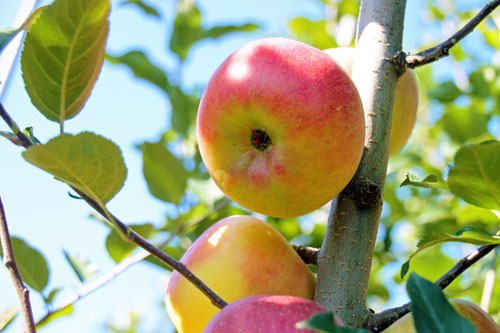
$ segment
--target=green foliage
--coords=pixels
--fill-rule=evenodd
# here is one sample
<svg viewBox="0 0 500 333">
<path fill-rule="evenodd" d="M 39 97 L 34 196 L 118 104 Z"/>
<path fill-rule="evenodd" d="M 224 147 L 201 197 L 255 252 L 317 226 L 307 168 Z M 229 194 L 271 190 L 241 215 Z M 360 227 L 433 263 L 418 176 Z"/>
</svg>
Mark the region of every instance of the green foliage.
<svg viewBox="0 0 500 333">
<path fill-rule="evenodd" d="M 56 178 L 76 188 L 101 204 L 108 202 L 123 186 L 126 176 L 126 168 L 119 148 L 111 141 L 101 136 L 89 132 L 85 132 L 77 135 L 64 134 L 51 140 L 47 144 L 33 146 L 23 152 L 23 156 L 27 161 L 51 174 Z"/>
<path fill-rule="evenodd" d="M 180 160 L 173 155 L 162 142 L 154 143 L 145 142 L 142 147 L 143 155 L 143 172 L 150 191 L 152 195 L 161 200 L 177 204 L 179 203 L 185 192 L 187 184 L 187 173 Z"/>
<path fill-rule="evenodd" d="M 173 24 L 174 28 L 170 41 L 170 50 L 174 52 L 181 60 L 185 60 L 191 47 L 198 41 L 208 38 L 216 39 L 229 33 L 236 32 L 248 32 L 255 31 L 258 27 L 258 25 L 249 23 L 241 25 L 216 26 L 209 29 L 202 28 L 202 16 L 200 11 L 196 6 L 193 0 L 179 0 L 177 15 Z"/>
<path fill-rule="evenodd" d="M 11 240 L 14 253 L 19 271 L 24 282 L 33 289 L 41 293 L 47 285 L 50 273 L 46 260 L 40 252 L 30 246 L 22 239 L 15 237 L 11 237 Z M 0 248 L 0 258 L 4 256 L 2 249 Z"/>
<path fill-rule="evenodd" d="M 431 282 L 422 278 L 415 273 L 412 273 L 407 284 L 407 291 L 411 299 L 411 310 L 416 328 L 418 332 L 429 332 L 444 333 L 448 332 L 475 333 L 476 329 L 468 320 L 458 314 L 454 308 L 449 303 L 440 288 Z"/>
<path fill-rule="evenodd" d="M 139 9 L 144 13 L 150 16 L 152 16 L 156 18 L 161 18 L 161 15 L 157 9 L 149 4 L 141 0 L 125 0 L 120 4 L 125 5 L 130 5 L 135 6 Z"/>
<path fill-rule="evenodd" d="M 469 203 L 479 207 L 500 210 L 500 167 L 500 141 L 489 141 L 478 145 L 464 146 L 459 150 L 455 156 L 453 168 L 450 171 L 448 181 L 451 191 L 456 195 Z"/>
<path fill-rule="evenodd" d="M 28 17 L 19 28 L 4 29 L 0 29 L 0 53 L 17 34 L 23 30 L 28 30 L 36 19 L 38 17 L 45 7 L 40 7 L 31 13 Z"/>
<path fill-rule="evenodd" d="M 100 71 L 104 58 L 104 50 L 108 33 L 110 4 L 108 0 L 55 0 L 52 4 L 46 7 L 37 19 L 27 34 L 23 49 L 21 63 L 25 85 L 32 102 L 43 115 L 49 119 L 60 123 L 61 129 L 65 120 L 73 117 L 79 113 L 88 98 Z"/>
<path fill-rule="evenodd" d="M 105 243 L 108 253 L 113 260 L 118 263 L 131 255 L 133 251 L 137 248 L 137 244 L 130 242 L 124 242 L 122 238 L 113 227 L 108 235 Z M 154 226 L 148 223 L 148 224 L 133 225 L 129 225 L 130 228 L 142 236 L 142 237 L 147 238 L 154 232 Z"/>
<path fill-rule="evenodd" d="M 89 262 L 88 260 L 79 256 L 69 254 L 67 251 L 64 251 L 64 255 L 74 272 L 78 278 L 82 283 L 91 278 L 95 275 L 98 270 L 98 266 Z M 56 294 L 58 291 L 57 289 L 52 291 L 47 300 L 49 300 L 54 297 L 56 296 L 52 294 L 55 290 Z"/>
<path fill-rule="evenodd" d="M 74 311 L 74 307 L 71 303 L 71 305 L 66 306 L 55 311 L 51 312 L 45 317 L 41 320 L 36 323 L 36 326 L 37 330 L 44 327 L 48 324 L 55 320 L 62 317 L 71 315 Z"/>
<path fill-rule="evenodd" d="M 2 331 L 7 328 L 17 315 L 19 311 L 17 308 L 13 307 L 6 310 L 1 313 L 0 314 L 0 331 Z"/>
</svg>

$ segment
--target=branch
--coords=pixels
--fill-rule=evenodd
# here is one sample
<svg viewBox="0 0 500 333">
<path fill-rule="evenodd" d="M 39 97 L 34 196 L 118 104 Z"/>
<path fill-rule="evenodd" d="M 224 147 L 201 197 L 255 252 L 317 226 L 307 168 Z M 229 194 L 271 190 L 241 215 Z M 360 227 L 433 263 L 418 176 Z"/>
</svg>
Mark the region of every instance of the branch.
<svg viewBox="0 0 500 333">
<path fill-rule="evenodd" d="M 178 272 L 189 281 L 211 300 L 211 303 L 218 308 L 222 308 L 228 304 L 207 286 L 182 263 L 176 260 L 165 253 L 131 229 L 124 223 L 105 209 L 97 202 L 78 189 L 68 184 L 76 193 L 102 216 L 116 226 L 118 232 L 128 241 L 136 244 L 150 253 L 155 256 L 170 267 Z M 13 130 L 15 134 L 17 126 L 0 103 L 0 115 Z M 21 131 L 17 130 L 17 137 L 23 140 L 23 147 L 28 148 L 34 144 Z"/>
<path fill-rule="evenodd" d="M 4 259 L 3 260 L 4 264 L 9 272 L 21 306 L 21 311 L 23 315 L 26 331 L 30 333 L 36 332 L 36 329 L 31 308 L 31 304 L 29 298 L 29 290 L 24 284 L 18 269 L 11 242 L 3 204 L 0 197 L 0 237 Z"/>
<path fill-rule="evenodd" d="M 461 29 L 452 36 L 442 43 L 436 46 L 413 55 L 408 55 L 406 58 L 406 63 L 409 68 L 413 68 L 433 62 L 449 55 L 449 50 L 461 40 L 470 33 L 495 9 L 500 5 L 500 0 L 494 0 L 489 3 L 470 21 Z"/>
<path fill-rule="evenodd" d="M 151 253 L 144 250 L 122 261 L 118 264 L 110 271 L 83 288 L 75 295 L 67 299 L 59 306 L 55 309 L 49 311 L 40 319 L 36 323 L 37 326 L 42 325 L 50 319 L 50 317 L 72 305 L 84 297 L 96 290 L 105 285 L 127 269 L 136 264 L 149 257 Z M 222 201 L 215 206 L 205 215 L 201 217 L 191 224 L 190 227 L 201 223 L 211 216 L 213 213 L 218 211 L 228 205 L 231 202 L 227 199 Z M 168 244 L 173 238 L 181 233 L 184 228 L 184 224 L 181 224 L 174 232 L 169 235 L 166 240 L 162 241 L 158 246 L 160 248 Z"/>
<path fill-rule="evenodd" d="M 449 285 L 462 273 L 472 265 L 496 248 L 499 245 L 495 244 L 493 245 L 482 246 L 463 258 L 435 282 L 441 289 L 445 289 Z M 386 310 L 375 315 L 370 318 L 370 324 L 366 326 L 375 332 L 380 332 L 409 312 L 410 312 L 410 303 L 403 304 L 404 305 Z"/>
<path fill-rule="evenodd" d="M 317 265 L 318 256 L 319 252 L 319 249 L 311 247 L 306 247 L 306 246 L 291 244 L 292 247 L 301 258 L 304 262 L 305 264 L 316 265 Z"/>
</svg>

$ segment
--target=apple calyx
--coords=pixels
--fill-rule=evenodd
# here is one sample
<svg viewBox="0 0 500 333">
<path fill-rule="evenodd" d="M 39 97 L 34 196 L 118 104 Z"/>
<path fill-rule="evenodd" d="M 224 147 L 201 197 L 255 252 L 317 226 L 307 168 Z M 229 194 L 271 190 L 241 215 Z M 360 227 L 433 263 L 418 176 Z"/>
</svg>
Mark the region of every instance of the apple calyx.
<svg viewBox="0 0 500 333">
<path fill-rule="evenodd" d="M 264 130 L 258 129 L 253 129 L 251 135 L 251 142 L 252 146 L 261 151 L 263 151 L 272 144 L 272 141 L 268 134 Z"/>
</svg>

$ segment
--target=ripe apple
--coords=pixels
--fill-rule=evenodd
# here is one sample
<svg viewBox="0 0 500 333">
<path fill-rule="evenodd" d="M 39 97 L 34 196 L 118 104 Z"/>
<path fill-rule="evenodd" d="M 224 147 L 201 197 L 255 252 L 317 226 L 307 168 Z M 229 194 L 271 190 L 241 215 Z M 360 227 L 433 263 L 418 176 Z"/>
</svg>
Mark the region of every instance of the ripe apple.
<svg viewBox="0 0 500 333">
<path fill-rule="evenodd" d="M 412 70 L 409 69 L 400 77 L 396 87 L 391 129 L 389 148 L 389 156 L 392 156 L 401 151 L 408 141 L 410 137 L 416 121 L 418 105 L 418 89 L 416 80 Z M 348 47 L 341 47 L 323 50 L 341 65 L 348 74 L 351 75 L 353 66 L 355 49 Z"/>
<path fill-rule="evenodd" d="M 202 96 L 197 117 L 197 137 L 201 156 L 211 177 L 224 193 L 235 202 L 252 211 L 275 217 L 294 217 L 306 214 L 322 206 L 335 197 L 348 183 L 357 169 L 364 147 L 365 126 L 362 105 L 358 92 L 351 79 L 333 59 L 320 50 L 299 42 L 283 38 L 267 38 L 248 43 L 228 57 L 213 74 Z"/>
<path fill-rule="evenodd" d="M 325 307 L 313 301 L 299 297 L 278 295 L 254 295 L 246 297 L 234 302 L 224 308 L 212 319 L 203 331 L 203 333 L 221 333 L 234 332 L 249 333 L 258 332 L 279 333 L 283 332 L 292 333 L 311 333 L 315 332 L 314 330 L 294 328 L 296 323 L 308 319 L 315 314 L 328 311 Z M 336 324 L 342 326 L 342 322 L 337 318 L 335 318 Z"/>
<path fill-rule="evenodd" d="M 190 247 L 180 260 L 211 289 L 228 303 L 250 295 L 263 294 L 276 294 L 297 296 L 310 299 L 314 298 L 315 277 L 297 254 L 279 232 L 263 221 L 250 216 L 232 216 L 221 220 L 205 231 Z M 210 300 L 180 274 L 173 272 L 167 287 L 165 303 L 170 318 L 179 332 L 199 333 L 219 310 L 211 304 Z"/>
<path fill-rule="evenodd" d="M 471 322 L 475 327 L 477 333 L 500 333 L 500 328 L 490 316 L 477 305 L 468 301 L 460 299 L 451 299 L 450 302 L 457 312 Z M 411 313 L 408 313 L 384 331 L 388 333 L 415 333 L 416 331 Z"/>
</svg>

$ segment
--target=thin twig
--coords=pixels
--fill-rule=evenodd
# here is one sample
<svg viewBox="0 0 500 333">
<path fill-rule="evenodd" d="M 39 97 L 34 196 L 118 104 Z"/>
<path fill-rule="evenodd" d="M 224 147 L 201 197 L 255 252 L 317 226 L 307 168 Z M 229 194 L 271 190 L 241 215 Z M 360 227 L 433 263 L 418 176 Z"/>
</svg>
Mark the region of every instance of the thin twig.
<svg viewBox="0 0 500 333">
<path fill-rule="evenodd" d="M 316 248 L 299 245 L 291 244 L 292 247 L 301 258 L 305 264 L 316 265 L 317 265 L 318 255 L 320 250 Z"/>
<path fill-rule="evenodd" d="M 75 295 L 70 297 L 55 309 L 51 310 L 35 323 L 37 326 L 42 325 L 45 321 L 49 320 L 51 316 L 73 304 L 94 291 L 105 285 L 127 269 L 152 255 L 149 251 L 144 250 L 122 261 L 113 268 L 113 269 L 83 288 Z M 189 225 L 192 226 L 202 223 L 214 213 L 227 206 L 230 202 L 227 198 L 217 204 L 206 214 Z M 184 224 L 182 224 L 163 241 L 158 245 L 159 249 L 168 244 L 173 238 L 181 233 L 184 228 Z"/>
<path fill-rule="evenodd" d="M 446 288 L 450 284 L 462 273 L 472 265 L 496 248 L 498 244 L 482 246 L 463 258 L 454 265 L 451 269 L 438 279 L 435 283 L 437 285 L 442 289 Z M 369 325 L 371 330 L 375 332 L 380 332 L 409 312 L 410 312 L 410 303 L 403 304 L 404 305 L 386 310 L 372 316 L 371 321 L 372 325 Z"/>
<path fill-rule="evenodd" d="M 36 327 L 33 318 L 29 296 L 29 290 L 24 284 L 18 269 L 9 233 L 3 204 L 0 197 L 0 238 L 2 247 L 4 264 L 9 272 L 21 306 L 21 311 L 23 315 L 26 331 L 30 333 L 36 332 Z"/>
<path fill-rule="evenodd" d="M 500 0 L 494 0 L 489 3 L 471 20 L 461 29 L 452 36 L 442 43 L 436 46 L 413 55 L 408 55 L 406 58 L 406 63 L 409 68 L 413 68 L 427 64 L 449 55 L 449 50 L 461 40 L 475 29 L 479 24 L 483 20 L 495 9 L 500 5 Z"/>
<path fill-rule="evenodd" d="M 13 132 L 15 136 L 17 136 L 20 145 L 21 145 L 25 148 L 27 148 L 34 144 L 32 144 L 32 143 L 26 135 L 20 130 L 18 126 L 6 111 L 4 108 L 2 103 L 0 103 L 0 116 L 5 122 Z"/>
</svg>

